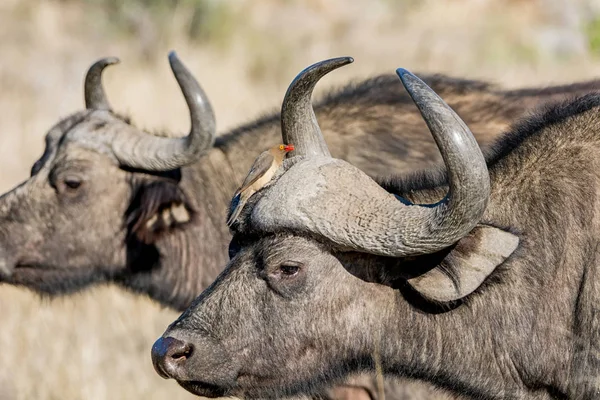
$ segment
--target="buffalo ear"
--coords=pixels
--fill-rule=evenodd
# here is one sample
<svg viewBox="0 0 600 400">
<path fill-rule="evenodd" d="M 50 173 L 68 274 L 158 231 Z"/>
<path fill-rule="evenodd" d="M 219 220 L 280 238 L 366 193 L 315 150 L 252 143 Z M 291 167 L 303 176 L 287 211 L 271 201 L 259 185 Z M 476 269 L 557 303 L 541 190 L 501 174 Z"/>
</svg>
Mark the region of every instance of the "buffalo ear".
<svg viewBox="0 0 600 400">
<path fill-rule="evenodd" d="M 519 236 L 495 227 L 484 225 L 478 225 L 465 237 L 460 240 L 438 266 L 417 277 L 408 280 L 409 285 L 425 298 L 437 302 L 451 302 L 465 297 L 475 291 L 496 268 L 501 264 L 517 249 L 519 242 Z"/>
<path fill-rule="evenodd" d="M 193 212 L 185 195 L 176 182 L 160 181 L 145 182 L 140 185 L 127 213 L 126 220 L 130 235 L 134 235 L 141 242 L 147 244 L 153 243 L 161 236 L 189 222 L 192 218 Z"/>
</svg>

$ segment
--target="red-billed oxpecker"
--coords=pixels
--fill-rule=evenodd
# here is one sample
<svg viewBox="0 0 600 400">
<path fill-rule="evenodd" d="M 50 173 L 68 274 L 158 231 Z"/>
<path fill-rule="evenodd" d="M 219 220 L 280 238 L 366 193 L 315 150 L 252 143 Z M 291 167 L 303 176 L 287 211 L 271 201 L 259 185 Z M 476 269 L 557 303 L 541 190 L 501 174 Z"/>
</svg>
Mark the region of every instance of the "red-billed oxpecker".
<svg viewBox="0 0 600 400">
<path fill-rule="evenodd" d="M 283 162 L 287 153 L 294 150 L 294 146 L 290 144 L 287 145 L 281 144 L 261 153 L 254 162 L 249 172 L 241 186 L 235 193 L 232 200 L 230 208 L 230 214 L 227 220 L 227 225 L 231 226 L 235 221 L 239 215 L 248 199 L 255 193 L 263 187 L 272 179 L 276 172 Z"/>
</svg>

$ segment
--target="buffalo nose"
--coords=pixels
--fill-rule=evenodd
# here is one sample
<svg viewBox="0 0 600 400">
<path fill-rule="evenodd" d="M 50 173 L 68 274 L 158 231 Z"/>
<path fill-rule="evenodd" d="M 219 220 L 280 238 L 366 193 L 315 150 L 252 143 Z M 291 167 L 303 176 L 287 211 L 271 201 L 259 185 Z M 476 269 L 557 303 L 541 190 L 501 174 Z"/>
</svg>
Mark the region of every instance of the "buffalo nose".
<svg viewBox="0 0 600 400">
<path fill-rule="evenodd" d="M 186 361 L 192 355 L 194 348 L 192 344 L 172 337 L 160 337 L 154 344 L 151 351 L 152 362 L 157 373 L 162 377 L 166 379 L 171 378 L 177 378 L 177 371 Z"/>
</svg>

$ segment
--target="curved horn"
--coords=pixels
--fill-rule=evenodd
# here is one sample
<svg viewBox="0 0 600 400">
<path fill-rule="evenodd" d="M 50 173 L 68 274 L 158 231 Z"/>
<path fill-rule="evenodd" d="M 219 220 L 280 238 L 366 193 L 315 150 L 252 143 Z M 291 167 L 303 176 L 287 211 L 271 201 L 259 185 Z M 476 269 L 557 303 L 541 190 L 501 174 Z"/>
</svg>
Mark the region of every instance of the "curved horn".
<svg viewBox="0 0 600 400">
<path fill-rule="evenodd" d="M 437 144 L 447 169 L 449 184 L 449 190 L 445 198 L 436 207 L 431 209 L 435 214 L 430 220 L 432 234 L 438 236 L 440 249 L 454 243 L 470 232 L 481 219 L 485 211 L 490 193 L 490 180 L 486 162 L 477 142 L 469 129 L 457 114 L 430 88 L 420 79 L 405 69 L 399 68 L 396 72 L 419 110 Z M 419 245 L 415 242 L 413 246 Z"/>
<path fill-rule="evenodd" d="M 187 156 L 191 159 L 205 150 L 211 148 L 214 143 L 216 132 L 216 122 L 212 106 L 206 94 L 192 74 L 179 59 L 174 51 L 170 51 L 169 60 L 171 68 L 183 94 L 190 113 L 191 127 L 188 137 L 188 145 L 186 149 Z"/>
<path fill-rule="evenodd" d="M 294 145 L 295 149 L 289 156 L 301 155 L 309 157 L 320 156 L 331 157 L 315 116 L 311 102 L 312 93 L 317 82 L 328 73 L 338 68 L 354 61 L 352 57 L 340 57 L 319 62 L 312 65 L 300 72 L 289 86 L 282 104 L 281 119 L 282 136 L 284 143 Z"/>
<path fill-rule="evenodd" d="M 212 107 L 207 96 L 194 77 L 178 58 L 175 52 L 170 52 L 169 57 L 170 66 L 182 91 L 190 112 L 191 126 L 190 132 L 186 137 L 178 138 L 170 138 L 158 137 L 146 134 L 139 137 L 132 137 L 128 135 L 119 135 L 112 141 L 113 152 L 119 161 L 123 164 L 131 167 L 149 170 L 169 170 L 178 168 L 197 161 L 202 154 L 213 145 L 216 133 L 216 123 Z"/>
<path fill-rule="evenodd" d="M 481 219 L 485 211 L 490 192 L 490 181 L 485 160 L 470 130 L 441 98 L 421 80 L 407 71 L 398 69 L 398 75 L 419 109 L 438 145 L 448 170 L 449 190 L 445 198 L 436 204 L 422 205 L 412 203 L 389 193 L 363 172 L 345 161 L 328 158 L 308 160 L 296 164 L 283 174 L 276 183 L 276 190 L 267 191 L 255 206 L 252 213 L 253 225 L 265 231 L 274 231 L 286 228 L 305 231 L 322 236 L 343 249 L 395 257 L 401 257 L 432 253 L 451 246 L 471 231 Z M 293 193 L 283 197 L 282 193 Z"/>
<path fill-rule="evenodd" d="M 86 109 L 109 110 L 111 109 L 104 90 L 102 80 L 102 73 L 107 66 L 119 63 L 119 59 L 115 57 L 109 57 L 98 60 L 89 68 L 85 78 L 84 89 L 84 96 Z"/>
</svg>

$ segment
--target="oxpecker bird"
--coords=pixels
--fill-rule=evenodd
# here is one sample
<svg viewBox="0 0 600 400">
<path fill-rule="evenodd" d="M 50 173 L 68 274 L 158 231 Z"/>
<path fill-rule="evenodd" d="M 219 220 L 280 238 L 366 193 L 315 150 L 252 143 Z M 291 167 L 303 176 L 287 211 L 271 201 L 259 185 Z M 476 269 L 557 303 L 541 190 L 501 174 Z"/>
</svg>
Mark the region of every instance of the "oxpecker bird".
<svg viewBox="0 0 600 400">
<path fill-rule="evenodd" d="M 230 208 L 230 214 L 227 220 L 227 226 L 231 226 L 238 217 L 248 199 L 270 181 L 279 167 L 280 167 L 287 153 L 294 150 L 294 146 L 282 144 L 271 148 L 260 154 L 253 164 L 247 176 L 241 186 L 236 192 L 233 197 Z"/>
</svg>

